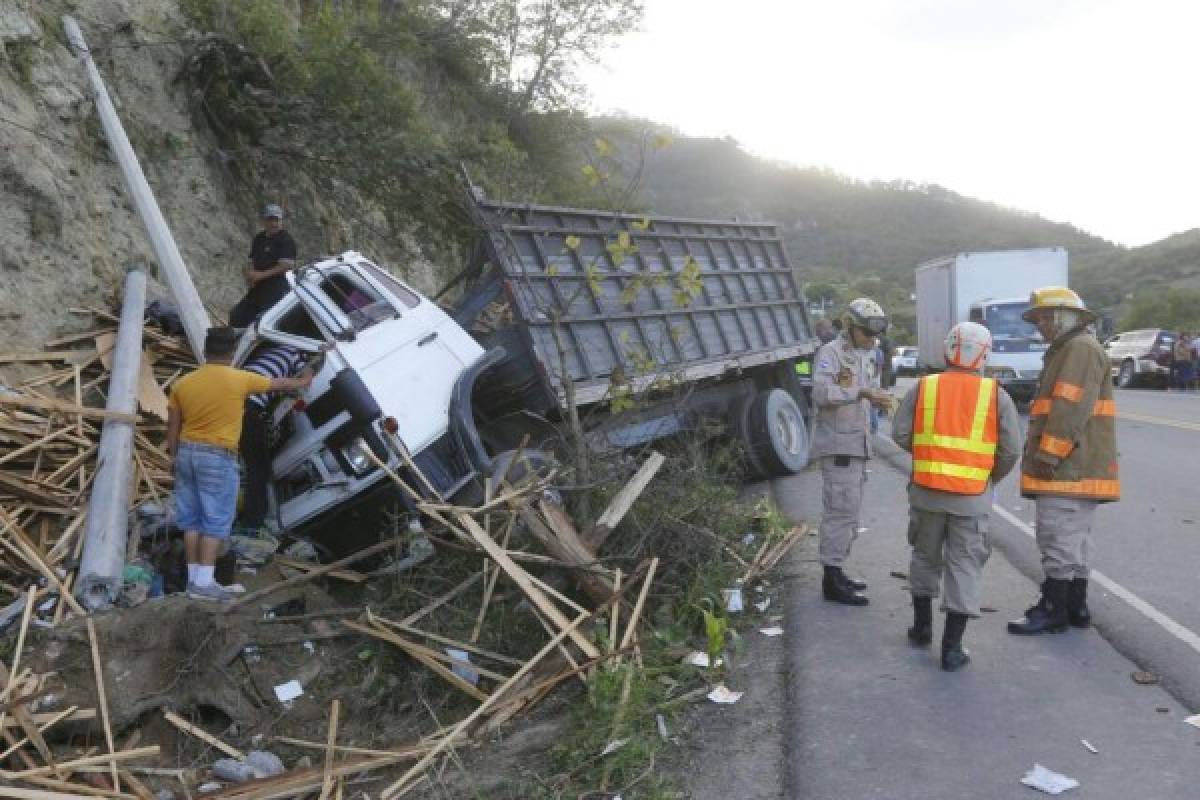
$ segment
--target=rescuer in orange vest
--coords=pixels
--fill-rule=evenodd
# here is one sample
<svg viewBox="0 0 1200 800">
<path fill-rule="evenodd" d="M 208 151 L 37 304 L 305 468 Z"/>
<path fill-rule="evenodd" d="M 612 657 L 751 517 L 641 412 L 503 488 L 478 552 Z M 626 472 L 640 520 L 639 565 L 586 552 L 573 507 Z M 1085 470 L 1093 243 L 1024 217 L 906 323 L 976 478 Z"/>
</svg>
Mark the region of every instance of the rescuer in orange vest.
<svg viewBox="0 0 1200 800">
<path fill-rule="evenodd" d="M 1097 319 L 1074 291 L 1064 287 L 1046 287 L 1033 291 L 1024 319 L 1034 324 L 1050 347 L 1044 356 L 1037 392 L 1031 407 L 1021 471 L 1021 495 L 1036 499 L 1036 538 L 1045 578 L 1039 601 L 1020 619 L 1009 622 L 1008 631 L 1017 635 L 1062 632 L 1069 626 L 1085 627 L 1091 623 L 1086 603 L 1093 519 L 1098 504 L 1120 499 L 1115 426 L 1116 411 L 1108 356 L 1088 327 Z"/>
<path fill-rule="evenodd" d="M 992 485 L 1014 469 L 1020 457 L 1020 428 L 1015 404 L 995 380 L 979 376 L 991 349 L 991 335 L 985 327 L 971 321 L 955 324 L 944 341 L 946 372 L 924 377 L 904 397 L 893 419 L 892 436 L 898 445 L 913 454 L 912 474 L 909 486 L 910 517 L 907 537 L 912 548 L 909 577 L 915 619 L 907 638 L 920 647 L 932 643 L 932 601 L 944 583 L 942 609 L 946 614 L 941 650 L 941 665 L 945 671 L 955 671 L 970 661 L 961 641 L 969 617 L 979 618 L 979 586 L 982 569 L 990 554 L 987 526 L 992 499 Z"/>
</svg>

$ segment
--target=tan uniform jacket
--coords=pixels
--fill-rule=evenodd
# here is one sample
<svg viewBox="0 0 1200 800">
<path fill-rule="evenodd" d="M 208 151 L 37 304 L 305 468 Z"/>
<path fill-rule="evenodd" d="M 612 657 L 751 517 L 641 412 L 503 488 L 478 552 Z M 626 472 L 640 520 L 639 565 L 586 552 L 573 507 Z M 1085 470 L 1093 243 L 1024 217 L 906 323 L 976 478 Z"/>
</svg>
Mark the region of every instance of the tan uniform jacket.
<svg viewBox="0 0 1200 800">
<path fill-rule="evenodd" d="M 1108 357 L 1094 336 L 1083 328 L 1059 337 L 1045 353 L 1043 369 L 1031 411 L 1022 463 L 1021 489 L 1024 496 L 1048 495 L 1107 501 L 1119 500 L 1120 494 L 1115 429 L 1116 412 Z M 1053 469 L 1050 478 L 1036 478 L 1029 470 L 1035 461 Z"/>
<path fill-rule="evenodd" d="M 857 397 L 861 388 L 878 388 L 878 377 L 871 350 L 859 350 L 853 347 L 846 332 L 819 348 L 814 359 L 813 398 L 817 413 L 814 427 L 812 453 L 813 457 L 844 455 L 866 458 L 872 453 L 870 426 L 869 401 Z"/>
</svg>

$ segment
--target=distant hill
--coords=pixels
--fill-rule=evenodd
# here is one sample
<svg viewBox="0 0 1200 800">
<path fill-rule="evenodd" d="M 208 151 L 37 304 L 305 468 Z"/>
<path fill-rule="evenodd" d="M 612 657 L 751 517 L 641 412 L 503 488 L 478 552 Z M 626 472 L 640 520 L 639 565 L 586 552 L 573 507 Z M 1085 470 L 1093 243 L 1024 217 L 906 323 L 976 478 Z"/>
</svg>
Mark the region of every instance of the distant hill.
<svg viewBox="0 0 1200 800">
<path fill-rule="evenodd" d="M 659 213 L 707 217 L 733 214 L 748 220 L 770 219 L 780 224 L 792 262 L 816 280 L 872 275 L 911 288 L 913 267 L 926 260 L 964 250 L 987 250 L 1062 245 L 1069 249 L 1074 273 L 1081 278 L 1098 264 L 1118 264 L 1127 250 L 1066 224 L 1052 222 L 1036 215 L 969 198 L 938 186 L 899 182 L 861 182 L 824 170 L 783 165 L 752 156 L 731 139 L 681 138 L 649 156 L 641 192 L 646 205 Z"/>
</svg>

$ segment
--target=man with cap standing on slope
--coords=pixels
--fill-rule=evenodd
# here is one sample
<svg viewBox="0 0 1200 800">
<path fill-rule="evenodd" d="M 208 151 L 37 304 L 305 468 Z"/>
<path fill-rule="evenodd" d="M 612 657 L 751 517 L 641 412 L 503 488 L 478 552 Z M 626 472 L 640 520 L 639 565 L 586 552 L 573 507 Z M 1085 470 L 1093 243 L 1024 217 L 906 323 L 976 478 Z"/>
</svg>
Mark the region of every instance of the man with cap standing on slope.
<svg viewBox="0 0 1200 800">
<path fill-rule="evenodd" d="M 813 396 L 817 411 L 811 454 L 821 462 L 823 511 L 819 529 L 819 552 L 824 571 L 822 589 L 824 598 L 832 602 L 862 606 L 869 602 L 862 592 L 867 584 L 847 577 L 842 568 L 857 534 L 865 480 L 865 465 L 872 452 L 869 408 L 889 408 L 892 396 L 879 388 L 878 376 L 872 356 L 877 337 L 886 331 L 888 320 L 882 308 L 870 298 L 859 298 L 850 303 L 843 317 L 844 329 L 836 338 L 820 347 L 815 357 Z"/>
<path fill-rule="evenodd" d="M 1045 578 L 1039 601 L 1020 619 L 1008 623 L 1008 632 L 1020 635 L 1063 632 L 1070 625 L 1084 628 L 1091 622 L 1086 603 L 1092 524 L 1098 504 L 1120 500 L 1115 429 L 1116 412 L 1108 357 L 1088 326 L 1097 319 L 1074 291 L 1064 287 L 1046 287 L 1033 291 L 1024 319 L 1034 324 L 1049 344 L 1031 411 L 1021 469 L 1021 495 L 1034 498 L 1036 506 L 1036 537 Z"/>
<path fill-rule="evenodd" d="M 953 672 L 970 661 L 961 643 L 968 619 L 980 617 L 980 581 L 982 569 L 991 552 L 986 530 L 992 501 L 992 485 L 1013 470 L 1020 457 L 1020 429 L 1016 406 L 994 379 L 980 377 L 993 343 L 988 329 L 974 322 L 960 322 L 951 329 L 944 344 L 946 372 L 921 378 L 903 399 L 893 419 L 892 436 L 898 445 L 913 454 L 908 537 L 912 550 L 909 573 L 915 621 L 907 636 L 915 645 L 926 646 L 933 640 L 932 600 L 945 585 L 942 609 L 946 614 L 941 650 L 941 667 Z"/>
<path fill-rule="evenodd" d="M 286 273 L 295 267 L 297 248 L 291 236 L 283 227 L 283 211 L 280 205 L 271 204 L 264 207 L 260 215 L 264 229 L 254 236 L 245 271 L 245 276 L 248 292 L 230 311 L 230 325 L 236 328 L 248 327 L 263 312 L 279 301 L 289 290 Z"/>
</svg>

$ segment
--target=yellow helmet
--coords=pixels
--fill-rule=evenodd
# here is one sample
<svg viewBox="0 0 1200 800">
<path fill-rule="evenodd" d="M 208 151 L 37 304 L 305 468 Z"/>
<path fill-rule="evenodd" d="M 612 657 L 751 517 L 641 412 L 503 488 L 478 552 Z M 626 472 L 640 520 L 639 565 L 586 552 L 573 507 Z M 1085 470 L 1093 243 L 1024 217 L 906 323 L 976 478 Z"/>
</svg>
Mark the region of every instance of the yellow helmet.
<svg viewBox="0 0 1200 800">
<path fill-rule="evenodd" d="M 1074 291 L 1066 287 L 1056 286 L 1037 288 L 1030 295 L 1030 308 L 1022 314 L 1022 319 L 1033 323 L 1036 312 L 1043 310 L 1065 310 L 1078 312 L 1082 317 L 1089 321 L 1096 320 L 1098 315 L 1087 309 L 1079 295 Z"/>
</svg>

